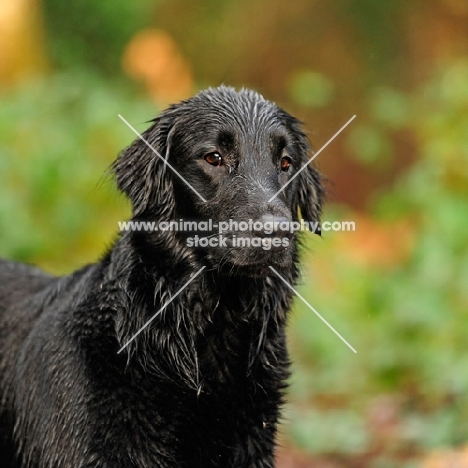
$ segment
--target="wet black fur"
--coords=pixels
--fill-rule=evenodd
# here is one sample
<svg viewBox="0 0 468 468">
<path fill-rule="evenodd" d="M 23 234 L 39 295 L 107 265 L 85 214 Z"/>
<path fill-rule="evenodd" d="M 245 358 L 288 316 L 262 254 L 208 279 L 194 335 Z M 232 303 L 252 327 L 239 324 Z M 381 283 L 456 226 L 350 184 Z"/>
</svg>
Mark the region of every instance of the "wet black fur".
<svg viewBox="0 0 468 468">
<path fill-rule="evenodd" d="M 111 250 L 98 263 L 89 265 L 63 278 L 52 277 L 31 266 L 5 261 L 0 262 L 0 461 L 3 468 L 116 468 L 273 467 L 276 430 L 289 367 L 285 343 L 285 322 L 293 294 L 269 268 L 270 264 L 292 284 L 296 280 L 298 259 L 296 234 L 287 249 L 196 249 L 186 245 L 186 236 L 175 232 L 127 233 L 121 235 Z M 134 220 L 206 219 L 261 219 L 264 215 L 297 220 L 299 210 L 306 221 L 319 221 L 323 193 L 319 174 L 310 166 L 271 203 L 267 201 L 308 159 L 309 144 L 297 120 L 255 92 L 224 87 L 204 91 L 164 111 L 143 135 L 194 187 L 208 202 L 203 203 L 139 138 L 121 154 L 112 168 L 119 188 L 132 200 Z M 204 265 L 206 269 L 119 355 L 118 351 L 174 293 Z M 218 168 L 207 163 L 203 156 L 217 150 L 224 159 Z M 288 173 L 279 170 L 280 158 L 286 154 L 293 163 Z"/>
</svg>

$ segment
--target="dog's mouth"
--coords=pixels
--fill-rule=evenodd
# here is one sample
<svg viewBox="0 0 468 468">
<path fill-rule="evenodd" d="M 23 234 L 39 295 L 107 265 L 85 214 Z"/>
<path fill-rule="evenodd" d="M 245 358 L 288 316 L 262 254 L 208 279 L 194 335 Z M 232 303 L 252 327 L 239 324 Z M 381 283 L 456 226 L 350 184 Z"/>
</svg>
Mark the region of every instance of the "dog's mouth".
<svg viewBox="0 0 468 468">
<path fill-rule="evenodd" d="M 284 227 L 267 224 L 260 225 L 253 221 L 251 227 L 247 221 L 235 221 L 239 227 L 234 229 L 221 229 L 222 221 L 205 224 L 210 229 L 199 229 L 188 232 L 179 231 L 180 239 L 191 250 L 199 254 L 201 259 L 208 260 L 212 267 L 221 272 L 231 275 L 236 273 L 252 277 L 264 275 L 269 266 L 278 267 L 288 267 L 292 264 L 295 249 L 296 233 L 288 228 L 288 218 L 279 218 L 285 223 Z M 203 227 L 206 226 L 199 222 L 196 226 Z M 258 225 L 263 229 L 257 229 Z M 229 223 L 225 221 L 225 226 Z"/>
<path fill-rule="evenodd" d="M 255 278 L 263 278 L 271 273 L 270 267 L 282 270 L 282 269 L 290 267 L 293 257 L 284 253 L 272 256 L 264 256 L 263 258 L 249 259 L 248 263 L 241 257 L 234 256 L 228 261 L 217 261 L 217 259 L 211 259 L 214 267 L 221 275 L 230 276 L 241 276 Z"/>
<path fill-rule="evenodd" d="M 278 267 L 289 267 L 293 260 L 294 243 L 294 239 L 287 236 L 262 237 L 244 233 L 236 232 L 222 238 L 212 238 L 212 246 L 199 246 L 199 250 L 205 258 L 209 260 L 213 267 L 223 274 L 231 275 L 241 275 L 253 277 L 259 277 L 269 273 L 269 266 Z"/>
</svg>

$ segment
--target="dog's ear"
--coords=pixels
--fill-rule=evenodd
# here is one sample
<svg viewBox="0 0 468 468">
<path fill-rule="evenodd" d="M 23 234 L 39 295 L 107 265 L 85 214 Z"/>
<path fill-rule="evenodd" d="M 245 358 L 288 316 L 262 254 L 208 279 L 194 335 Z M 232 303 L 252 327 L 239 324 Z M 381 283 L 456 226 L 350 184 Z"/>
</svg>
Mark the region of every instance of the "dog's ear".
<svg viewBox="0 0 468 468">
<path fill-rule="evenodd" d="M 305 158 L 303 163 L 308 165 L 301 173 L 298 177 L 297 195 L 297 204 L 303 219 L 308 222 L 309 229 L 316 234 L 321 235 L 320 218 L 321 220 L 322 207 L 324 195 L 324 189 L 322 183 L 322 177 L 318 171 L 312 167 L 311 163 L 308 164 L 308 158 Z"/>
<path fill-rule="evenodd" d="M 152 121 L 153 125 L 142 134 L 142 138 L 138 137 L 132 144 L 121 152 L 112 167 L 119 190 L 127 195 L 132 204 L 133 212 L 133 217 L 159 217 L 170 218 L 174 210 L 173 184 L 171 174 L 171 170 L 164 161 L 168 161 L 170 154 L 170 136 L 172 135 L 176 120 L 171 108 Z"/>
<path fill-rule="evenodd" d="M 298 209 L 303 220 L 307 222 L 310 230 L 316 234 L 321 235 L 320 221 L 325 193 L 322 176 L 312 165 L 309 158 L 311 151 L 310 145 L 307 137 L 302 128 L 301 122 L 283 110 L 283 118 L 294 139 L 294 145 L 297 151 L 300 155 L 301 164 L 300 173 L 297 177 L 296 191 L 293 196 L 293 219 L 298 220 Z"/>
</svg>

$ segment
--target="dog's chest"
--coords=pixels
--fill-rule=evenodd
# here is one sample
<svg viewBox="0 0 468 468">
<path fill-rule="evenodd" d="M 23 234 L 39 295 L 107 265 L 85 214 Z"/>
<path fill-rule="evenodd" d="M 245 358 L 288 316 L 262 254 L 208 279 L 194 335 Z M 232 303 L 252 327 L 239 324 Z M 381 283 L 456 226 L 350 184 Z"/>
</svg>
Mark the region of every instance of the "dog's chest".
<svg viewBox="0 0 468 468">
<path fill-rule="evenodd" d="M 167 466 L 201 467 L 224 467 L 240 456 L 238 466 L 248 466 L 240 459 L 248 453 L 242 451 L 253 443 L 258 447 L 263 440 L 273 440 L 278 415 L 279 395 L 276 388 L 271 387 L 265 388 L 245 377 L 236 383 L 229 385 L 222 383 L 217 386 L 213 380 L 206 386 L 201 385 L 199 391 L 178 389 L 174 387 L 160 387 L 150 395 L 145 393 L 140 395 L 147 408 L 140 407 L 131 416 L 132 423 L 139 421 L 138 427 L 134 426 L 128 437 L 132 446 L 130 450 L 136 457 L 145 457 L 140 466 L 150 466 L 159 460 L 161 452 L 177 461 Z"/>
</svg>

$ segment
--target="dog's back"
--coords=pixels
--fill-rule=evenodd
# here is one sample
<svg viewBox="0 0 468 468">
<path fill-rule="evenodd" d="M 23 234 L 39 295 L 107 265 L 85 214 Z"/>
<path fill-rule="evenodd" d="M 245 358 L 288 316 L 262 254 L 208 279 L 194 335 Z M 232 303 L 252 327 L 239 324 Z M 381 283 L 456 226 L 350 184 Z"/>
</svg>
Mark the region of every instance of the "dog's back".
<svg viewBox="0 0 468 468">
<path fill-rule="evenodd" d="M 0 260 L 0 368 L 15 354 L 15 350 L 19 348 L 43 310 L 38 302 L 37 307 L 31 307 L 37 300 L 38 295 L 56 282 L 56 278 L 47 274 L 33 266 L 4 260 Z M 6 373 L 0 372 L 0 383 Z"/>
<path fill-rule="evenodd" d="M 13 377 L 14 362 L 24 341 L 41 312 L 41 307 L 31 308 L 30 304 L 34 301 L 34 297 L 54 282 L 55 278 L 32 266 L 0 259 L 0 458 L 6 467 L 11 465 L 13 452 L 11 436 L 13 429 L 13 419 L 11 401 L 7 401 L 7 387 L 12 384 Z"/>
<path fill-rule="evenodd" d="M 72 316 L 68 312 L 74 307 L 76 295 L 86 298 L 81 289 L 91 267 L 86 267 L 66 277 L 55 277 L 47 274 L 35 267 L 25 264 L 0 260 L 0 467 L 7 468 L 30 466 L 43 466 L 37 454 L 48 441 L 54 440 L 54 434 L 43 429 L 51 424 L 49 419 L 57 412 L 63 415 L 65 406 L 72 404 L 70 387 L 74 381 L 76 391 L 81 374 L 80 360 L 77 356 L 76 348 L 69 339 L 67 326 L 73 324 Z M 54 401 L 48 400 L 52 395 L 64 404 L 61 409 Z M 25 445 L 23 441 L 28 436 L 36 440 Z"/>
<path fill-rule="evenodd" d="M 33 295 L 53 282 L 55 277 L 51 276 L 34 266 L 16 262 L 0 259 L 0 310 L 4 312 L 12 304 L 17 305 L 20 299 L 25 299 L 29 296 Z"/>
</svg>

